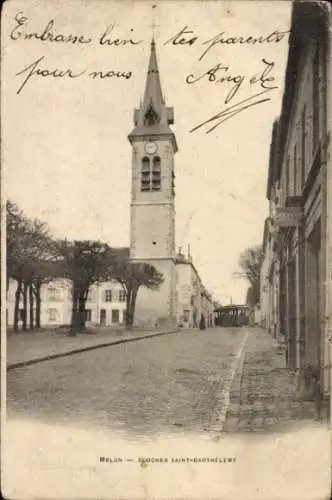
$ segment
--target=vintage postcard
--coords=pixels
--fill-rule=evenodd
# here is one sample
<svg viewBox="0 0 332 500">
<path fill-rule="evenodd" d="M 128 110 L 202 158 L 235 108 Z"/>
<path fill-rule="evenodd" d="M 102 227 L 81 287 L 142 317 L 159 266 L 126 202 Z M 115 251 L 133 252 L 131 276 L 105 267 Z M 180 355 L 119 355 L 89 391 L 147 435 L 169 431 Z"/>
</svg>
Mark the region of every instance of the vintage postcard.
<svg viewBox="0 0 332 500">
<path fill-rule="evenodd" d="M 5 499 L 197 500 L 201 499 L 314 500 L 330 498 L 331 460 L 330 410 L 331 396 L 332 291 L 331 37 L 331 11 L 327 1 L 223 1 L 9 0 L 3 5 L 1 25 L 2 293 L 2 364 L 1 487 Z"/>
</svg>

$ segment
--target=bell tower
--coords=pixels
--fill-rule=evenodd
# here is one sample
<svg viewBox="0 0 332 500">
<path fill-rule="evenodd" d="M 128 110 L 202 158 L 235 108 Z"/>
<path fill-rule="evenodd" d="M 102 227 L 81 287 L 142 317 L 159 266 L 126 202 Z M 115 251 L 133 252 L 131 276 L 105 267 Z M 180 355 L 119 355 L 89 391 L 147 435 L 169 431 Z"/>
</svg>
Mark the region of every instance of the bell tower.
<svg viewBox="0 0 332 500">
<path fill-rule="evenodd" d="M 177 145 L 175 136 L 169 125 L 174 124 L 173 108 L 166 106 L 162 92 L 156 54 L 155 42 L 152 38 L 149 63 L 143 100 L 139 108 L 134 110 L 134 129 L 128 136 L 132 149 L 131 215 L 130 257 L 133 262 L 145 262 L 153 266 L 163 274 L 164 281 L 158 291 L 151 291 L 142 287 L 139 291 L 136 304 L 135 321 L 136 325 L 174 324 L 176 313 L 176 279 L 175 256 L 174 156 L 177 151 Z"/>
</svg>

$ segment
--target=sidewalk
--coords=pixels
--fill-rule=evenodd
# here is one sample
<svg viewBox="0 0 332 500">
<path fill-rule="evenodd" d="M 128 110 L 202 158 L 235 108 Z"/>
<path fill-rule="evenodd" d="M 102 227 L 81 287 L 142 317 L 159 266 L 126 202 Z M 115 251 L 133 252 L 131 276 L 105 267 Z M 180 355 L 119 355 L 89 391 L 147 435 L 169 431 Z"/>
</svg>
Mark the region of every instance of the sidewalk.
<svg viewBox="0 0 332 500">
<path fill-rule="evenodd" d="M 32 332 L 29 331 L 25 332 L 11 333 L 7 334 L 7 369 L 11 369 L 39 362 L 107 346 L 167 334 L 176 333 L 179 329 L 148 330 L 134 329 L 130 331 L 110 329 L 102 328 L 89 333 L 81 333 L 73 337 L 69 336 L 67 332 L 60 329 Z"/>
<path fill-rule="evenodd" d="M 298 426 L 300 422 L 304 424 L 318 419 L 318 413 L 315 401 L 301 400 L 296 390 L 295 377 L 295 372 L 285 367 L 284 358 L 281 354 L 276 341 L 264 330 L 255 327 L 250 333 L 245 348 L 245 352 L 231 391 L 231 403 L 224 429 L 225 432 L 270 432 L 289 429 L 294 426 Z"/>
</svg>

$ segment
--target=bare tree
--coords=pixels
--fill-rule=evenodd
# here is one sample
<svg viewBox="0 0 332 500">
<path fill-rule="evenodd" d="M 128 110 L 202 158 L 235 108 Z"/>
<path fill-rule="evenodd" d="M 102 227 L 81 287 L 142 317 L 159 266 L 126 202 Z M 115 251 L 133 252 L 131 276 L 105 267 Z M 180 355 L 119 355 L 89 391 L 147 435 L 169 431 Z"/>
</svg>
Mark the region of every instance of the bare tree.
<svg viewBox="0 0 332 500">
<path fill-rule="evenodd" d="M 16 280 L 17 284 L 15 295 L 14 320 L 14 330 L 18 330 L 19 316 L 19 306 L 21 299 L 23 307 L 22 314 L 22 329 L 26 331 L 28 322 L 28 315 L 27 306 L 29 297 L 30 323 L 30 328 L 34 328 L 35 324 L 34 317 L 34 303 L 33 282 L 38 274 L 36 271 L 41 260 L 51 259 L 52 255 L 51 250 L 52 246 L 52 242 L 47 224 L 37 219 L 30 219 L 20 210 L 16 204 L 8 200 L 6 206 L 6 236 L 7 250 L 6 254 L 7 260 L 7 290 L 8 290 L 10 278 Z"/>
<path fill-rule="evenodd" d="M 158 290 L 164 280 L 163 276 L 155 267 L 145 263 L 133 263 L 128 260 L 118 264 L 117 268 L 113 271 L 115 278 L 122 286 L 126 295 L 126 316 L 125 320 L 126 328 L 131 329 L 133 325 L 135 312 L 136 300 L 138 292 L 141 286 L 145 287 L 152 290 Z"/>
<path fill-rule="evenodd" d="M 255 305 L 259 302 L 260 296 L 260 271 L 263 258 L 263 250 L 261 245 L 253 245 L 255 246 L 249 247 L 240 254 L 239 263 L 240 271 L 236 272 L 235 275 L 236 277 L 243 278 L 247 279 L 250 285 L 247 294 L 247 303 L 250 305 Z"/>
<path fill-rule="evenodd" d="M 8 292 L 10 278 L 16 278 L 18 267 L 20 267 L 21 256 L 23 249 L 23 244 L 26 234 L 28 224 L 28 220 L 16 204 L 7 199 L 6 208 L 6 283 L 6 287 Z"/>
<path fill-rule="evenodd" d="M 29 269 L 30 272 L 28 281 L 29 287 L 30 320 L 29 323 L 30 328 L 41 328 L 41 293 L 42 285 L 52 282 L 55 278 L 64 278 L 64 271 L 62 261 L 51 259 L 53 260 L 42 260 L 36 261 L 30 264 Z M 54 249 L 53 247 L 49 255 L 54 255 Z"/>
<path fill-rule="evenodd" d="M 110 272 L 112 258 L 113 252 L 108 245 L 97 241 L 83 240 L 85 241 L 69 241 L 66 240 L 57 242 L 57 251 L 62 260 L 63 270 L 63 276 L 72 281 L 72 307 L 71 334 L 76 336 L 76 333 L 81 332 L 85 329 L 85 305 L 91 285 L 98 281 L 103 280 Z"/>
</svg>

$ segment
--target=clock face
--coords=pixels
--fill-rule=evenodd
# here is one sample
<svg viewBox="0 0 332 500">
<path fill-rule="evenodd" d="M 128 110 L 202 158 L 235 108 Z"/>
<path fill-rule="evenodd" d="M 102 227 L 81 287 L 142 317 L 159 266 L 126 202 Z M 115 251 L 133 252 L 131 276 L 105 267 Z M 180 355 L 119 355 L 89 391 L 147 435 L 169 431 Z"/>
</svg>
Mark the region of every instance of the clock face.
<svg viewBox="0 0 332 500">
<path fill-rule="evenodd" d="M 157 144 L 154 142 L 147 142 L 145 145 L 145 150 L 147 154 L 154 154 L 157 150 Z"/>
</svg>

